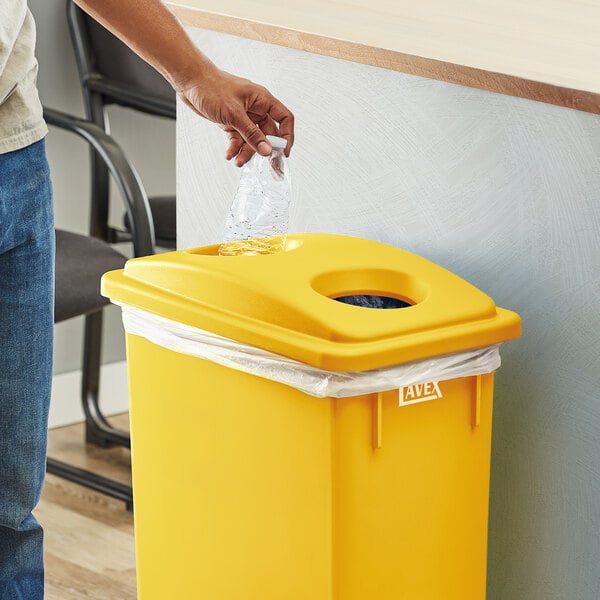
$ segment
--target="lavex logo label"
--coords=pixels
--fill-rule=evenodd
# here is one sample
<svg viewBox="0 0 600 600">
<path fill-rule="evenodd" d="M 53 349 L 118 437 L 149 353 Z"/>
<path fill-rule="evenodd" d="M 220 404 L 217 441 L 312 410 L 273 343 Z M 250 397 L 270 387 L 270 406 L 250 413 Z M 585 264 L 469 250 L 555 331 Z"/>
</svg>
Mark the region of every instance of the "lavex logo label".
<svg viewBox="0 0 600 600">
<path fill-rule="evenodd" d="M 399 389 L 399 405 L 402 406 L 443 398 L 438 382 L 427 382 L 429 383 L 417 384 L 403 387 Z"/>
</svg>

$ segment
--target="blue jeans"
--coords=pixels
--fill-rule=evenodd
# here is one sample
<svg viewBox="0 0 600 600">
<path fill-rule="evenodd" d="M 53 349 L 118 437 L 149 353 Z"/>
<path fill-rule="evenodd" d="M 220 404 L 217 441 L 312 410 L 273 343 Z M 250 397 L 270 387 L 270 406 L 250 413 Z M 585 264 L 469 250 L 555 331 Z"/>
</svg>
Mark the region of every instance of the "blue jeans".
<svg viewBox="0 0 600 600">
<path fill-rule="evenodd" d="M 43 140 L 24 149 L 0 155 L 0 600 L 42 600 L 44 592 L 42 529 L 31 513 L 40 498 L 45 472 L 48 415 L 52 369 L 54 249 L 55 241 L 53 222 L 52 192 Z"/>
</svg>

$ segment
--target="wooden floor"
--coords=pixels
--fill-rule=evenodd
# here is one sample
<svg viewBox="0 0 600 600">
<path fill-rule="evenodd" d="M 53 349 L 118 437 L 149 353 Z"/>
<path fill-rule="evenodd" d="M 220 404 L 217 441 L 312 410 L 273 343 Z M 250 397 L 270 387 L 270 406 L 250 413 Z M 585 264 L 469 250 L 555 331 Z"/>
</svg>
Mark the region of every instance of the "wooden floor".
<svg viewBox="0 0 600 600">
<path fill-rule="evenodd" d="M 124 503 L 48 474 L 41 501 L 34 513 L 45 529 L 46 600 L 136 600 L 133 515 L 126 511 Z M 83 444 L 83 426 L 77 425 L 49 431 L 49 456 L 93 470 L 108 477 L 130 484 L 130 452 L 123 448 L 101 449 Z M 127 414 L 110 419 L 117 427 L 128 429 Z"/>
</svg>

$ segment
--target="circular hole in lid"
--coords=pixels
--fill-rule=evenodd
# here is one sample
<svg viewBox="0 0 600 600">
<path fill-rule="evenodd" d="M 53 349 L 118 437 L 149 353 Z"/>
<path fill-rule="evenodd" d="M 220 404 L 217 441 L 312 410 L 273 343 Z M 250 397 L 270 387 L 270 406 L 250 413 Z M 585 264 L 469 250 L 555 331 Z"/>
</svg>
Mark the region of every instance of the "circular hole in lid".
<svg viewBox="0 0 600 600">
<path fill-rule="evenodd" d="M 413 306 L 413 304 L 404 300 L 394 297 L 370 294 L 352 294 L 331 298 L 337 301 L 347 304 L 360 307 L 372 309 L 398 309 Z"/>
</svg>

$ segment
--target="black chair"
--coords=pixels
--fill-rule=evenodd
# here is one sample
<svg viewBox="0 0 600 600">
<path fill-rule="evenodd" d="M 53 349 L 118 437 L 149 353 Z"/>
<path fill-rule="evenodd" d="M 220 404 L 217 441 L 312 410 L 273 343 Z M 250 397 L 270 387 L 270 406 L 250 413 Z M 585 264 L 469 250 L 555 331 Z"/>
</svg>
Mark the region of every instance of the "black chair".
<svg viewBox="0 0 600 600">
<path fill-rule="evenodd" d="M 117 105 L 154 116 L 174 119 L 176 115 L 176 95 L 172 88 L 160 74 L 141 59 L 116 37 L 75 5 L 71 0 L 67 0 L 67 18 L 79 74 L 87 119 L 109 134 L 109 124 L 106 107 L 110 105 Z M 113 227 L 108 223 L 109 205 L 109 169 L 97 149 L 91 148 L 92 209 L 90 234 L 109 243 L 131 241 L 131 217 L 126 211 L 122 228 Z M 176 212 L 174 196 L 149 197 L 156 245 L 170 250 L 176 247 Z M 95 403 L 84 402 L 86 418 L 86 441 L 102 446 L 117 444 L 128 445 L 130 440 L 112 431 Z M 93 378 L 86 377 L 84 372 L 84 379 L 92 388 L 83 391 L 84 398 L 95 394 Z M 100 335 L 99 325 L 94 322 L 88 326 L 93 329 L 88 335 Z"/>
<path fill-rule="evenodd" d="M 159 117 L 176 118 L 176 95 L 172 88 L 158 72 L 141 59 L 116 37 L 74 4 L 71 0 L 67 0 L 67 18 L 83 93 L 86 118 L 109 133 L 109 123 L 105 108 L 109 105 L 117 105 Z M 94 199 L 93 204 L 101 214 L 97 220 L 98 231 L 94 234 L 111 243 L 130 240 L 130 219 L 125 215 L 123 230 L 110 227 L 108 223 L 108 204 L 109 194 L 107 169 L 96 153 L 92 152 L 92 174 Z M 149 197 L 154 221 L 156 244 L 172 250 L 176 246 L 176 213 L 174 196 Z"/>
<path fill-rule="evenodd" d="M 104 272 L 122 267 L 126 259 L 106 241 L 95 236 L 97 211 L 91 210 L 90 236 L 57 230 L 55 305 L 55 323 L 77 316 L 85 315 L 82 375 L 82 401 L 86 419 L 87 436 L 97 436 L 96 441 L 103 445 L 117 444 L 130 447 L 129 433 L 113 428 L 101 413 L 98 404 L 102 318 L 104 306 L 110 301 L 100 295 L 100 278 Z M 51 109 L 44 109 L 44 116 L 48 124 L 76 134 L 88 143 L 113 177 L 124 203 L 131 229 L 131 237 L 135 256 L 142 256 L 154 253 L 154 230 L 149 202 L 137 174 L 116 142 L 97 125 Z M 48 472 L 125 501 L 128 508 L 132 508 L 132 492 L 131 487 L 49 457 L 46 465 Z"/>
</svg>

